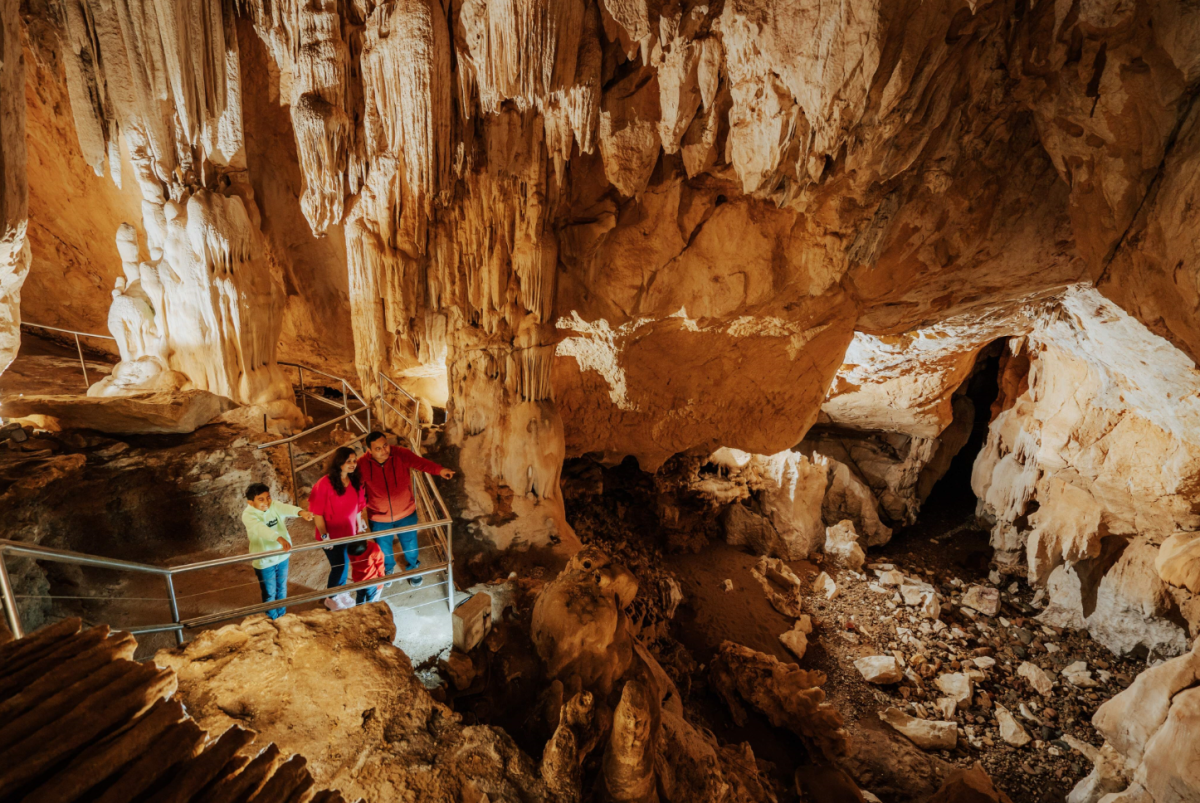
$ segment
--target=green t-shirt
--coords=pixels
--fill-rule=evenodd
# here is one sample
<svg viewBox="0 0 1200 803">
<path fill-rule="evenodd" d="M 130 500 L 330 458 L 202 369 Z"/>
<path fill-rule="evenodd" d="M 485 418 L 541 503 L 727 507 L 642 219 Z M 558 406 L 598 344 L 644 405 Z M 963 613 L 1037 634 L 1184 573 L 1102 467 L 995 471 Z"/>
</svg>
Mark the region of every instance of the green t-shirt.
<svg viewBox="0 0 1200 803">
<path fill-rule="evenodd" d="M 283 551 L 277 539 L 283 538 L 290 545 L 292 541 L 285 524 L 285 518 L 298 516 L 301 508 L 274 500 L 266 511 L 260 511 L 248 504 L 241 517 L 249 538 L 249 554 Z M 264 558 L 251 562 L 255 569 L 264 569 L 279 564 L 288 558 L 287 553 L 276 556 Z"/>
</svg>

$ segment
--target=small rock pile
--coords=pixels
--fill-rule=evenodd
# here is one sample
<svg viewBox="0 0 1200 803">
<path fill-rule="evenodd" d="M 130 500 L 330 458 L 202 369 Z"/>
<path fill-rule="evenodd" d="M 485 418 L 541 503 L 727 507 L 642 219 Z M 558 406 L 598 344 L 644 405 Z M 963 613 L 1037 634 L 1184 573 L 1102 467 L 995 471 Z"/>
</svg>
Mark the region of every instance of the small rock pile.
<svg viewBox="0 0 1200 803">
<path fill-rule="evenodd" d="M 1012 793 L 1044 776 L 1067 789 L 1088 772 L 1090 762 L 1080 748 L 1101 743 L 1089 720 L 1100 704 L 1127 686 L 1139 669 L 1135 662 L 1114 657 L 1084 633 L 1043 625 L 1036 618 L 1043 599 L 1020 582 L 1004 581 L 994 573 L 988 582 L 968 583 L 950 572 L 888 563 L 869 563 L 862 572 L 836 569 L 828 560 L 803 601 L 815 627 L 808 643 L 818 641 L 836 664 L 824 669 L 832 675 L 828 689 L 850 717 L 877 717 L 925 751 L 941 751 L 941 757 L 966 767 L 978 761 Z M 826 590 L 833 585 L 839 592 L 831 597 Z"/>
</svg>

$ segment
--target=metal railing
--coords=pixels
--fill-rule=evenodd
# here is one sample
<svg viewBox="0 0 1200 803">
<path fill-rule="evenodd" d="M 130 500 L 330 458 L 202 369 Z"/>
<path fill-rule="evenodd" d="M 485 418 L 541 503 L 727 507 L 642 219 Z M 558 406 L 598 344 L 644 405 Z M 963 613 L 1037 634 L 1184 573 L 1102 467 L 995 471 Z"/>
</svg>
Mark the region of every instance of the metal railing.
<svg viewBox="0 0 1200 803">
<path fill-rule="evenodd" d="M 452 616 L 455 605 L 452 559 L 452 521 L 447 505 L 429 474 L 412 471 L 411 476 L 419 520 L 417 524 L 360 534 L 352 537 L 336 539 L 338 546 L 409 532 L 429 531 L 437 560 L 431 564 L 369 580 L 318 590 L 287 599 L 282 606 L 278 600 L 190 618 L 181 618 L 173 578 L 188 573 L 254 561 L 278 552 L 238 555 L 176 566 L 164 567 L 114 559 L 0 539 L 0 594 L 10 630 L 17 639 L 23 635 L 17 599 L 7 568 L 6 557 L 13 556 L 97 568 L 113 569 L 160 576 L 164 581 L 172 618 L 172 622 L 125 628 L 132 634 L 174 632 L 179 644 L 183 644 L 185 631 L 282 607 L 307 603 L 342 593 L 401 580 L 408 580 L 446 571 L 447 607 Z M 299 370 L 299 393 L 303 404 L 309 398 L 343 409 L 342 415 L 316 425 L 294 435 L 256 446 L 258 450 L 287 445 L 294 500 L 298 500 L 297 474 L 319 462 L 336 450 L 336 446 L 297 466 L 293 446 L 297 441 L 343 421 L 351 421 L 360 431 L 360 435 L 342 445 L 357 444 L 371 431 L 371 407 L 345 379 L 296 363 L 279 363 Z M 412 415 L 406 415 L 380 395 L 381 405 L 399 416 L 410 427 L 406 437 L 414 453 L 420 449 L 421 437 L 418 400 L 390 379 L 379 375 L 412 403 Z M 304 382 L 304 372 L 325 377 L 337 383 L 342 393 L 340 404 L 308 389 Z M 327 540 L 291 547 L 287 554 L 302 553 L 331 546 Z M 362 405 L 355 409 L 350 408 L 352 399 Z M 365 413 L 365 423 L 358 418 Z"/>
<path fill-rule="evenodd" d="M 409 443 L 409 449 L 420 455 L 421 443 L 420 401 L 384 373 L 378 371 L 377 375 L 380 391 L 378 399 L 381 407 L 381 412 L 386 420 L 386 414 L 390 412 L 406 424 L 408 429 L 406 436 Z M 389 392 L 399 395 L 394 405 L 388 398 Z M 408 409 L 407 414 L 402 408 Z"/>
<path fill-rule="evenodd" d="M 83 332 L 38 324 L 26 321 L 22 321 L 20 326 L 73 335 L 85 383 L 85 388 L 90 388 L 91 383 L 88 377 L 85 361 L 80 342 L 80 337 L 110 340 L 116 341 L 111 335 L 103 335 Z"/>
<path fill-rule="evenodd" d="M 408 580 L 447 571 L 447 607 L 452 615 L 454 607 L 454 589 L 449 535 L 451 520 L 441 496 L 427 474 L 420 485 L 422 497 L 431 502 L 435 499 L 440 517 L 404 526 L 337 539 L 338 546 L 409 532 L 430 531 L 439 560 L 434 563 L 380 577 L 318 590 L 292 597 L 181 619 L 173 578 L 188 573 L 243 563 L 281 554 L 292 555 L 329 547 L 331 542 L 323 541 L 293 546 L 288 551 L 237 555 L 169 567 L 164 567 L 97 556 L 0 539 L 0 592 L 9 629 L 17 639 L 24 635 L 20 612 L 7 567 L 7 558 L 11 556 L 37 560 L 155 575 L 163 578 L 172 616 L 171 622 L 123 628 L 128 632 L 137 634 L 173 631 L 179 644 L 184 644 L 184 631 L 232 620 L 282 607 L 316 601 L 336 594 L 384 584 L 396 580 Z"/>
</svg>

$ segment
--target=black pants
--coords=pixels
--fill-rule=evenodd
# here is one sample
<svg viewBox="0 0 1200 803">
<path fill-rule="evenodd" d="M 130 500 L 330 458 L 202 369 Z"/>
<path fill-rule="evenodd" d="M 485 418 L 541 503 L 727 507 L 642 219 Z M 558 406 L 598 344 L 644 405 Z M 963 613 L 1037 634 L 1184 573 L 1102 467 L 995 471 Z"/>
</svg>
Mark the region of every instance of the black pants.
<svg viewBox="0 0 1200 803">
<path fill-rule="evenodd" d="M 348 576 L 347 545 L 335 545 L 324 548 L 325 554 L 330 563 L 331 567 L 327 583 L 327 590 L 346 584 Z"/>
</svg>

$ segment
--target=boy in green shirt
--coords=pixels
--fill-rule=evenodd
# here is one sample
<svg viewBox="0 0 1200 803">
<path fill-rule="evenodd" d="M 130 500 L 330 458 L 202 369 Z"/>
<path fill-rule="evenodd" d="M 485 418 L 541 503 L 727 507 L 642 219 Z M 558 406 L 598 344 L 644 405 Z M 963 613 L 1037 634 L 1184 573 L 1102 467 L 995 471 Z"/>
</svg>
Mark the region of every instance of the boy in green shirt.
<svg viewBox="0 0 1200 803">
<path fill-rule="evenodd" d="M 246 492 L 248 504 L 242 515 L 242 522 L 248 533 L 250 554 L 269 553 L 280 553 L 252 561 L 259 582 L 264 602 L 286 599 L 287 594 L 288 552 L 292 547 L 291 538 L 284 522 L 285 518 L 301 517 L 308 521 L 313 521 L 313 514 L 296 506 L 272 500 L 269 488 L 260 482 L 249 486 Z M 286 609 L 282 607 L 266 611 L 270 619 L 277 619 L 285 613 Z"/>
</svg>

